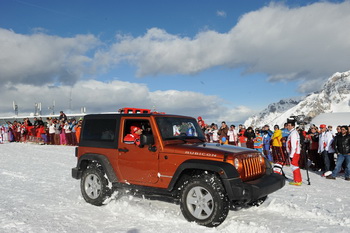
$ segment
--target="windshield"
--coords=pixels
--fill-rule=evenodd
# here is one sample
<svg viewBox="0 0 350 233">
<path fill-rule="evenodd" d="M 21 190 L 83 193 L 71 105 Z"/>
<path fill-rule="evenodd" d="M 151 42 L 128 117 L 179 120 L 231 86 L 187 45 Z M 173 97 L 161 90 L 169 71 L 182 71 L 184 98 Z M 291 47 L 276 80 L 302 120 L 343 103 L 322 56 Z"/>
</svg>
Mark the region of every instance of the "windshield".
<svg viewBox="0 0 350 233">
<path fill-rule="evenodd" d="M 205 140 L 205 136 L 204 136 L 203 132 L 195 119 L 191 118 L 171 117 L 157 117 L 156 120 L 157 124 L 162 136 L 163 140 L 186 139 L 197 138 L 203 140 Z"/>
</svg>

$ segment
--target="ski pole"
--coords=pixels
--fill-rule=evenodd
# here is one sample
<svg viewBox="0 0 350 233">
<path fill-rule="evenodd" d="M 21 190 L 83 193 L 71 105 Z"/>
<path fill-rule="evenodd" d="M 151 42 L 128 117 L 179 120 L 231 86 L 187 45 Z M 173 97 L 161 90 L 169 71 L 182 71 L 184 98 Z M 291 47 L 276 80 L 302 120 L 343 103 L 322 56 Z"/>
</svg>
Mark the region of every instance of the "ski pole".
<svg viewBox="0 0 350 233">
<path fill-rule="evenodd" d="M 306 168 L 307 177 L 308 185 L 311 185 L 310 180 L 308 168 L 309 167 L 308 164 L 308 159 L 305 151 L 305 170 Z"/>
</svg>

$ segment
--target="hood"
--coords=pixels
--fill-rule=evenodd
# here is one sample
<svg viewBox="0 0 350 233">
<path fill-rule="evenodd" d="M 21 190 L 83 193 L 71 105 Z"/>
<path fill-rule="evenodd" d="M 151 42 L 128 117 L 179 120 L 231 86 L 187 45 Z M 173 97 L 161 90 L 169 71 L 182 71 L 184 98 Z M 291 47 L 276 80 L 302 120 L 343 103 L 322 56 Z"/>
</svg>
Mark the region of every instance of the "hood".
<svg viewBox="0 0 350 233">
<path fill-rule="evenodd" d="M 165 146 L 164 151 L 165 153 L 169 153 L 184 154 L 201 156 L 214 157 L 219 157 L 217 158 L 223 157 L 225 153 L 236 154 L 257 152 L 256 150 L 240 147 L 229 145 L 222 145 L 218 143 L 201 143 L 197 144 L 170 144 Z"/>
</svg>

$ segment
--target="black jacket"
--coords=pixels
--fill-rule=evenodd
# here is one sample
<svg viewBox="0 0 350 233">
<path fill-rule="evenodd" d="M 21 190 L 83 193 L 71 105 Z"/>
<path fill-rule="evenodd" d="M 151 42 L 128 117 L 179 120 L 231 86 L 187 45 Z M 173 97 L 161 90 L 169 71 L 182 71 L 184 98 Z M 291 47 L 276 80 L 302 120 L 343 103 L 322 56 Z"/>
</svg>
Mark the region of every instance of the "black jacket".
<svg viewBox="0 0 350 233">
<path fill-rule="evenodd" d="M 338 135 L 334 138 L 334 142 L 335 152 L 339 154 L 350 154 L 350 135 L 348 134 L 344 136 L 342 135 Z"/>
<path fill-rule="evenodd" d="M 244 136 L 247 137 L 247 140 L 253 140 L 255 137 L 255 135 L 254 131 L 251 130 L 251 131 L 246 130 L 244 133 Z"/>
</svg>

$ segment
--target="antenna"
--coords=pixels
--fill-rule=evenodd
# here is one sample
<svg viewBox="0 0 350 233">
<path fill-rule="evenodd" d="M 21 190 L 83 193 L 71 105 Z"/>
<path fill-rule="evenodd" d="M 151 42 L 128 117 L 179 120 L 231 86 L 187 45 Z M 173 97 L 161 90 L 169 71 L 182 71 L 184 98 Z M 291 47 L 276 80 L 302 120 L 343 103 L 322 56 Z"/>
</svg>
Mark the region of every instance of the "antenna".
<svg viewBox="0 0 350 233">
<path fill-rule="evenodd" d="M 81 113 L 86 113 L 86 107 L 82 107 L 81 109 Z"/>
<path fill-rule="evenodd" d="M 15 113 L 15 116 L 18 116 L 18 106 L 14 100 L 13 103 L 13 109 Z"/>
<path fill-rule="evenodd" d="M 41 104 L 42 103 L 35 103 L 34 107 L 35 106 L 34 116 L 35 115 L 36 116 L 41 115 L 41 109 L 42 111 Z"/>
<path fill-rule="evenodd" d="M 51 115 L 54 115 L 55 113 L 55 109 L 54 111 L 55 107 L 55 100 L 53 100 L 53 105 L 47 108 L 50 110 L 52 110 Z"/>
</svg>

